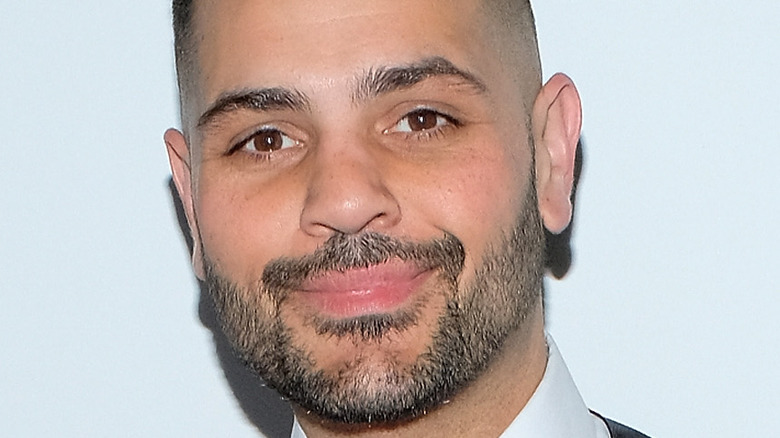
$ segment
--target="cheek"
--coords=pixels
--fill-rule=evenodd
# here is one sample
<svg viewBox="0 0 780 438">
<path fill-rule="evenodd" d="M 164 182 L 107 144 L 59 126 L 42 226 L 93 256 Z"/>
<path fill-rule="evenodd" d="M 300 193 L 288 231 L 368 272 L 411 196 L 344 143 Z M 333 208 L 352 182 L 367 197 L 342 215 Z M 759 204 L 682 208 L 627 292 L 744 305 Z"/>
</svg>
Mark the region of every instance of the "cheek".
<svg viewBox="0 0 780 438">
<path fill-rule="evenodd" d="M 466 250 L 467 266 L 479 264 L 487 246 L 509 232 L 515 225 L 529 187 L 530 167 L 530 152 L 524 143 L 509 148 L 495 147 L 501 142 L 491 142 L 489 146 L 479 144 L 454 158 L 436 166 L 426 178 L 427 184 L 420 184 L 425 190 L 418 190 L 416 202 L 423 216 L 441 230 L 450 232 L 461 240 Z"/>
<path fill-rule="evenodd" d="M 299 211 L 296 193 L 300 192 L 294 185 L 286 181 L 261 181 L 256 178 L 241 178 L 231 177 L 226 173 L 214 172 L 214 176 L 205 175 L 199 182 L 196 210 L 204 253 L 221 272 L 235 281 L 253 283 L 261 276 L 263 268 L 267 262 L 282 255 L 289 255 L 294 244 L 292 240 L 299 225 Z"/>
</svg>

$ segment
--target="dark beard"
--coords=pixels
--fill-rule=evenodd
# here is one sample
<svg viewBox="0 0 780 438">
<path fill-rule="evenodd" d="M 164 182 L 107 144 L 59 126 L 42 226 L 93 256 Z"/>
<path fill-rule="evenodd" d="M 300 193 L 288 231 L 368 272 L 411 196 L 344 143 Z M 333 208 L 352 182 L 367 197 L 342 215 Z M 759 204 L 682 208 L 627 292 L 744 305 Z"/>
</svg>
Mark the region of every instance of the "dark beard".
<svg viewBox="0 0 780 438">
<path fill-rule="evenodd" d="M 213 265 L 206 259 L 207 281 L 225 332 L 244 361 L 285 398 L 326 420 L 345 424 L 389 423 L 411 419 L 436 408 L 480 375 L 500 351 L 507 337 L 525 322 L 541 300 L 544 238 L 536 205 L 535 189 L 530 184 L 524 206 L 513 229 L 488 248 L 471 284 L 459 291 L 459 278 L 465 257 L 462 243 L 452 234 L 427 243 L 404 242 L 378 233 L 367 233 L 355 236 L 335 235 L 313 254 L 297 259 L 277 259 L 266 266 L 257 287 L 243 289 L 217 274 Z M 410 364 L 401 364 L 388 357 L 380 370 L 364 368 L 362 357 L 357 357 L 333 374 L 320 370 L 307 353 L 294 345 L 293 336 L 281 317 L 281 309 L 288 294 L 309 276 L 329 270 L 344 270 L 380 264 L 394 257 L 423 267 L 437 269 L 441 286 L 437 291 L 447 298 L 446 307 L 438 319 L 438 328 L 427 351 Z M 416 302 L 407 311 L 342 319 L 313 318 L 308 322 L 326 343 L 329 336 L 349 337 L 355 342 L 379 341 L 391 331 L 401 332 L 417 323 Z"/>
</svg>

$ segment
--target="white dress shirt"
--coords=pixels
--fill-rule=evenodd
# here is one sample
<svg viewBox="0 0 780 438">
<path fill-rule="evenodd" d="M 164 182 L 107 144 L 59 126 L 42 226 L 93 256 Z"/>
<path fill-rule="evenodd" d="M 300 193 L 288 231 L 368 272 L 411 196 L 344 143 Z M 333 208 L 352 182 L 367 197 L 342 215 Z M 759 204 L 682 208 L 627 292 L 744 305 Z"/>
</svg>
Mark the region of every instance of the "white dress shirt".
<svg viewBox="0 0 780 438">
<path fill-rule="evenodd" d="M 544 375 L 538 387 L 524 408 L 502 434 L 500 438 L 610 438 L 606 423 L 589 411 L 579 393 L 559 351 L 549 334 L 547 338 L 548 350 L 548 361 Z M 291 438 L 306 438 L 305 434 L 295 418 Z"/>
<path fill-rule="evenodd" d="M 586 406 L 555 343 L 548 334 L 547 340 L 548 348 L 548 360 L 546 370 L 541 382 L 527 404 L 501 436 L 503 438 L 535 437 L 554 438 L 609 438 L 609 433 L 605 423 L 598 417 L 592 414 Z"/>
</svg>

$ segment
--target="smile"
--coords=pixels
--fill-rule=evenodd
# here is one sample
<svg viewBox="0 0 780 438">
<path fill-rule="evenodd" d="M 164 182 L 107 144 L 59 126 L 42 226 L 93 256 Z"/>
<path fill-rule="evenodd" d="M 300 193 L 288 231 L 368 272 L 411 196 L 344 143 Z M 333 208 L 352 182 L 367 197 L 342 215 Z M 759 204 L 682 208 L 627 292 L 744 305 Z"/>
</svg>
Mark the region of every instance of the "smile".
<svg viewBox="0 0 780 438">
<path fill-rule="evenodd" d="M 435 269 L 421 268 L 414 264 L 396 259 L 392 259 L 388 262 L 359 269 L 352 269 L 341 272 L 331 271 L 316 276 L 303 282 L 299 290 L 299 297 L 310 304 L 318 311 L 332 317 L 341 318 L 348 318 L 374 314 L 383 314 L 390 313 L 404 306 L 421 286 L 433 273 Z"/>
</svg>

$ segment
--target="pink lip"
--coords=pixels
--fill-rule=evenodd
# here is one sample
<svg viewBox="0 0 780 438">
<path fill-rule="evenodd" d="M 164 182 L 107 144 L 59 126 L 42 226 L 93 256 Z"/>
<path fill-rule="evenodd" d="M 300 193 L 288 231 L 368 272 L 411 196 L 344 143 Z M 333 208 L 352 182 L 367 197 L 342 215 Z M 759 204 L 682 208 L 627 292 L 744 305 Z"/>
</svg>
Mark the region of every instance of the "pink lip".
<svg viewBox="0 0 780 438">
<path fill-rule="evenodd" d="M 349 270 L 344 272 L 330 271 L 305 281 L 301 286 L 301 297 L 312 304 L 319 310 L 332 316 L 345 318 L 365 315 L 391 312 L 401 307 L 434 270 L 422 269 L 410 263 L 395 259 L 383 264 L 360 269 Z"/>
</svg>

